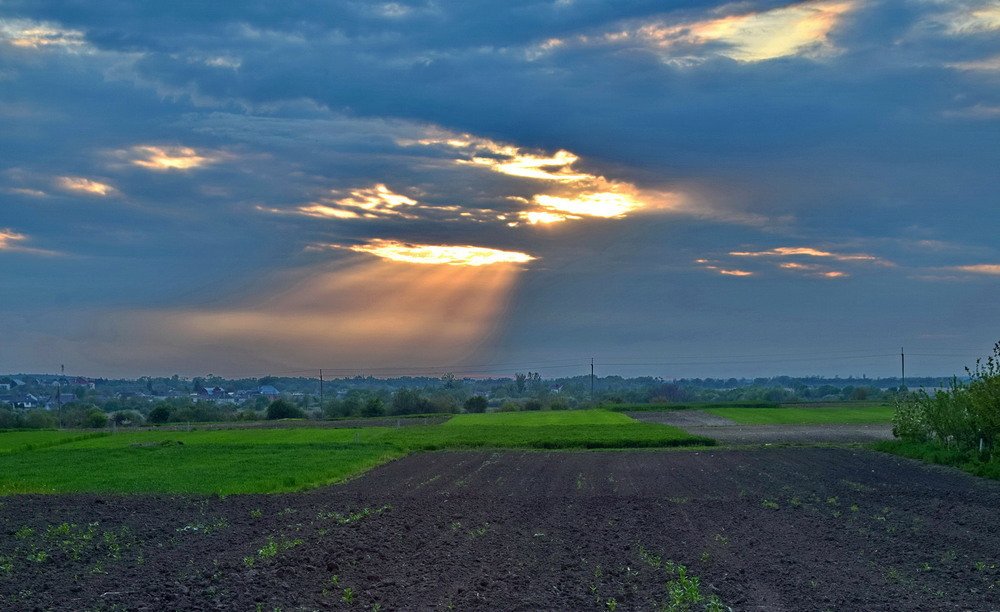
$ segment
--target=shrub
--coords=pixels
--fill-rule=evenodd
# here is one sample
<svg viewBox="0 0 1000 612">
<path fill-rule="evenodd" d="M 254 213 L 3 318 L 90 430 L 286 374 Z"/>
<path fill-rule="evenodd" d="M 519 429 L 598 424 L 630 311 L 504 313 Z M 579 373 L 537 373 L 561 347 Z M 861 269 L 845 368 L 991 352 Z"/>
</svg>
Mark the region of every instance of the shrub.
<svg viewBox="0 0 1000 612">
<path fill-rule="evenodd" d="M 171 414 L 171 410 L 169 405 L 165 404 L 160 404 L 151 410 L 148 419 L 150 423 L 159 424 L 167 423 L 169 421 Z"/>
<path fill-rule="evenodd" d="M 919 400 L 916 395 L 908 395 L 895 400 L 895 412 L 892 420 L 893 430 L 893 435 L 898 438 L 909 441 L 922 442 L 929 440 L 931 436 L 931 430 L 926 417 L 925 404 Z"/>
<path fill-rule="evenodd" d="M 1000 434 L 1000 342 L 994 346 L 994 354 L 984 362 L 977 360 L 974 370 L 967 369 L 970 380 L 966 383 L 954 378 L 949 388 L 930 395 L 923 391 L 905 397 L 897 402 L 893 423 L 893 433 L 905 442 L 931 442 L 964 451 L 980 451 L 987 455 L 993 452 Z"/>
<path fill-rule="evenodd" d="M 89 428 L 101 428 L 106 426 L 108 422 L 108 415 L 98 408 L 95 407 L 88 410 L 83 419 L 83 426 Z"/>
<path fill-rule="evenodd" d="M 473 413 L 484 413 L 488 405 L 488 401 L 486 397 L 481 395 L 473 395 L 464 402 L 464 408 L 466 412 Z"/>
<path fill-rule="evenodd" d="M 385 416 L 386 411 L 384 402 L 379 397 L 370 397 L 361 410 L 361 416 L 370 418 L 374 417 Z"/>
<path fill-rule="evenodd" d="M 299 407 L 288 401 L 283 399 L 276 399 L 271 402 L 267 408 L 266 417 L 269 420 L 273 420 L 295 418 L 305 418 L 305 413 Z"/>
<path fill-rule="evenodd" d="M 37 429 L 57 428 L 59 425 L 59 421 L 58 417 L 50 412 L 43 410 L 35 410 L 28 413 L 24 419 L 24 426 L 28 428 Z"/>
<path fill-rule="evenodd" d="M 400 415 L 423 414 L 431 411 L 430 403 L 428 399 L 422 396 L 419 390 L 404 387 L 397 390 L 393 396 L 391 404 L 391 414 L 396 415 Z"/>
</svg>

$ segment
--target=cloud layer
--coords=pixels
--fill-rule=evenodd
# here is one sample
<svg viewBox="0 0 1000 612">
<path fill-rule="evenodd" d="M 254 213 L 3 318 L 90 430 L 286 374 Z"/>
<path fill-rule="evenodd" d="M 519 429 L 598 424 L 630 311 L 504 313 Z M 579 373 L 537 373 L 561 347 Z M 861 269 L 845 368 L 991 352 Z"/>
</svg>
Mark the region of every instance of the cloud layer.
<svg viewBox="0 0 1000 612">
<path fill-rule="evenodd" d="M 0 291 L 0 371 L 52 371 L 61 363 L 92 375 L 223 372 L 250 376 L 297 368 L 437 367 L 457 371 L 470 364 L 573 363 L 597 359 L 624 372 L 670 376 L 895 373 L 895 351 L 902 344 L 926 355 L 910 365 L 929 374 L 956 374 L 1000 338 L 996 322 L 1000 173 L 1000 4 L 994 0 L 867 2 L 844 0 L 658 3 L 519 0 L 487 12 L 468 2 L 299 2 L 184 6 L 96 1 L 70 7 L 61 2 L 16 0 L 0 5 Z M 777 355 L 733 367 L 732 355 Z"/>
</svg>

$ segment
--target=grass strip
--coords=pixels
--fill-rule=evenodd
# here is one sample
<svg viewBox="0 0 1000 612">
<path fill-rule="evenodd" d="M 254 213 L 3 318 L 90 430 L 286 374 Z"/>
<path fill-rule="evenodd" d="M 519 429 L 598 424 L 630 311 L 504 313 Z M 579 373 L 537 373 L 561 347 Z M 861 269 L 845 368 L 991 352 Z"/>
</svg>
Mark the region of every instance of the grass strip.
<svg viewBox="0 0 1000 612">
<path fill-rule="evenodd" d="M 711 414 L 729 419 L 737 423 L 749 425 L 782 424 L 853 424 L 886 423 L 891 422 L 894 412 L 893 406 L 823 406 L 817 407 L 741 408 L 713 408 L 706 410 Z"/>
<path fill-rule="evenodd" d="M 0 433 L 0 453 L 7 453 L 17 451 L 25 451 L 41 449 L 67 444 L 89 439 L 111 436 L 111 432 L 102 431 L 100 432 L 74 433 L 58 430 L 11 430 Z"/>
<path fill-rule="evenodd" d="M 710 402 L 708 403 L 671 403 L 615 404 L 604 406 L 604 409 L 615 412 L 656 412 L 686 410 L 704 410 L 712 408 L 779 408 L 779 404 L 772 402 Z"/>
<path fill-rule="evenodd" d="M 961 450 L 945 447 L 932 442 L 917 442 L 897 440 L 888 440 L 873 443 L 872 448 L 878 451 L 889 453 L 926 462 L 954 467 L 974 475 L 995 480 L 1000 480 L 1000 461 L 996 460 L 988 461 L 983 461 L 977 451 Z"/>
<path fill-rule="evenodd" d="M 638 422 L 623 414 L 599 409 L 592 410 L 503 412 L 476 414 L 466 414 L 456 415 L 441 426 L 446 427 L 477 427 L 492 426 L 517 427 L 600 425 L 619 425 L 634 424 Z"/>
<path fill-rule="evenodd" d="M 404 454 L 396 448 L 382 445 L 335 445 L 331 444 L 273 445 L 265 449 L 255 445 L 189 445 L 167 444 L 147 447 L 63 449 L 44 453 L 13 453 L 2 458 L 3 474 L 0 478 L 0 494 L 97 492 L 104 493 L 168 493 L 201 494 L 270 493 L 294 491 L 325 485 L 349 478 Z"/>
<path fill-rule="evenodd" d="M 714 440 L 698 436 L 692 436 L 675 427 L 632 422 L 613 426 L 601 425 L 531 426 L 498 427 L 494 425 L 455 427 L 416 427 L 387 431 L 381 440 L 409 451 L 473 448 L 538 449 L 604 449 L 659 448 L 686 446 L 708 446 L 716 444 Z M 374 435 L 375 432 L 367 431 L 362 434 Z"/>
</svg>

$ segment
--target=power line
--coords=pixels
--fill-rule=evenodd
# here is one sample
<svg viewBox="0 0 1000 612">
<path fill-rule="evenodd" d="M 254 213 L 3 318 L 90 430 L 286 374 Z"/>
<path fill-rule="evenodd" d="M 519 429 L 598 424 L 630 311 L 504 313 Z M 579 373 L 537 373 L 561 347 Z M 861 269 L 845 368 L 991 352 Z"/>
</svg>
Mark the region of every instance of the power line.
<svg viewBox="0 0 1000 612">
<path fill-rule="evenodd" d="M 843 349 L 806 352 L 774 352 L 755 354 L 680 356 L 661 359 L 614 357 L 602 362 L 595 358 L 585 359 L 577 358 L 525 361 L 511 361 L 492 363 L 363 367 L 318 367 L 273 371 L 263 375 L 237 376 L 230 378 L 262 378 L 268 376 L 299 376 L 315 378 L 318 371 L 320 380 L 339 377 L 375 377 L 382 378 L 405 377 L 437 377 L 447 374 L 459 376 L 485 376 L 511 373 L 523 370 L 541 369 L 548 372 L 555 371 L 577 370 L 583 373 L 588 366 L 617 367 L 621 368 L 652 367 L 676 368 L 681 367 L 704 367 L 749 364 L 811 363 L 876 359 L 890 359 L 895 356 L 905 359 L 900 353 L 883 349 L 872 348 L 868 349 Z M 978 351 L 956 349 L 952 352 L 909 353 L 911 357 L 930 357 L 977 358 L 982 354 Z"/>
</svg>

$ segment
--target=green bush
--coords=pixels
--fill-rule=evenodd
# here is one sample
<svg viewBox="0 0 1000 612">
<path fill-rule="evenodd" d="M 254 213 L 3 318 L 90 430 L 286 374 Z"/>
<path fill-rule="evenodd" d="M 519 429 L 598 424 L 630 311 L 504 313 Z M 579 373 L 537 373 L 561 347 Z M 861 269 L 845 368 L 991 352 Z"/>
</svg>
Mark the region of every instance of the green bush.
<svg viewBox="0 0 1000 612">
<path fill-rule="evenodd" d="M 949 389 L 937 391 L 933 396 L 922 390 L 901 398 L 897 401 L 893 424 L 894 435 L 905 442 L 918 443 L 932 442 L 937 445 L 962 451 L 974 451 L 982 453 L 987 457 L 993 453 L 1000 435 L 1000 342 L 994 346 L 994 353 L 984 362 L 978 359 L 973 370 L 966 369 L 970 376 L 967 383 L 954 378 Z"/>
<path fill-rule="evenodd" d="M 384 416 L 386 413 L 385 403 L 379 397 L 370 397 L 361 410 L 361 416 L 369 418 Z"/>
<path fill-rule="evenodd" d="M 484 413 L 488 405 L 488 401 L 486 397 L 481 395 L 473 395 L 464 402 L 464 408 L 466 412 L 473 413 Z"/>
<path fill-rule="evenodd" d="M 87 428 L 102 428 L 106 426 L 108 422 L 108 415 L 98 408 L 95 407 L 89 410 L 88 410 L 83 419 L 83 426 Z"/>
<path fill-rule="evenodd" d="M 169 421 L 171 414 L 170 406 L 164 403 L 156 406 L 150 413 L 148 419 L 149 423 L 160 424 L 166 423 Z"/>
<path fill-rule="evenodd" d="M 512 400 L 507 400 L 502 403 L 499 407 L 497 412 L 518 412 L 522 410 L 522 406 L 518 403 Z"/>
<path fill-rule="evenodd" d="M 271 402 L 268 407 L 266 413 L 266 419 L 271 420 L 298 418 L 305 418 L 305 413 L 299 407 L 284 399 L 276 399 Z"/>
</svg>

